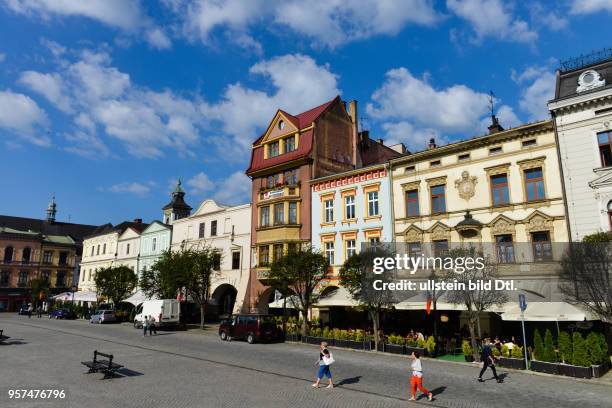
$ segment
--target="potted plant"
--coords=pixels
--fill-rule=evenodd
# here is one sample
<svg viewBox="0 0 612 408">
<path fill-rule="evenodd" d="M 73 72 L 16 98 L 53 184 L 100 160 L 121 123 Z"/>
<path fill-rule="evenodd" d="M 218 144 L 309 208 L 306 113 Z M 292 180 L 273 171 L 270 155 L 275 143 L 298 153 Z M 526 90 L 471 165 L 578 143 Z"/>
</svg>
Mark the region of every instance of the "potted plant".
<svg viewBox="0 0 612 408">
<path fill-rule="evenodd" d="M 559 364 L 557 364 L 556 355 L 552 343 L 552 333 L 547 329 L 545 336 L 546 341 L 544 343 L 538 330 L 535 328 L 534 337 L 534 357 L 531 362 L 531 370 L 551 374 L 559 374 Z"/>
<path fill-rule="evenodd" d="M 425 346 L 427 353 L 428 356 L 433 357 L 435 356 L 435 353 L 436 343 L 435 343 L 433 335 L 428 337 L 426 343 L 425 341 Z"/>
<path fill-rule="evenodd" d="M 405 340 L 402 336 L 391 334 L 388 338 L 388 342 L 385 346 L 385 351 L 395 354 L 404 354 L 405 350 L 404 343 L 405 345 Z"/>
<path fill-rule="evenodd" d="M 464 355 L 465 361 L 469 362 L 473 362 L 474 360 L 473 353 L 473 349 L 470 343 L 471 342 L 467 340 L 463 340 L 462 343 L 462 351 Z"/>
<path fill-rule="evenodd" d="M 579 378 L 592 378 L 592 370 L 590 358 L 584 339 L 579 332 L 574 332 L 572 339 L 572 347 L 573 351 L 572 358 L 572 365 L 573 367 L 572 376 Z"/>
<path fill-rule="evenodd" d="M 591 332 L 587 337 L 586 342 L 587 349 L 588 349 L 593 372 L 593 377 L 599 378 L 606 374 L 609 369 L 609 359 L 607 351 L 608 347 L 605 337 L 602 333 Z"/>
<path fill-rule="evenodd" d="M 418 340 L 410 339 L 406 341 L 405 354 L 411 355 L 413 351 L 414 352 L 418 352 L 421 356 L 425 355 L 425 341 L 420 339 Z"/>
<path fill-rule="evenodd" d="M 507 346 L 503 345 L 500 354 L 499 361 L 500 365 L 507 368 L 518 369 L 526 369 L 523 353 L 523 348 L 515 344 L 511 350 Z"/>
</svg>

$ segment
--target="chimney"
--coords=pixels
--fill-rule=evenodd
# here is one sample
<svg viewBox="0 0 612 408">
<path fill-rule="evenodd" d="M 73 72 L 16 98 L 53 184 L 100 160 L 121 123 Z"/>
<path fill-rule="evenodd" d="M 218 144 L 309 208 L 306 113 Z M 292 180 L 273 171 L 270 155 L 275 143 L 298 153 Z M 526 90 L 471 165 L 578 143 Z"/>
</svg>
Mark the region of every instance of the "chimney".
<svg viewBox="0 0 612 408">
<path fill-rule="evenodd" d="M 358 114 L 357 101 L 353 100 L 349 102 L 349 106 L 348 113 L 350 117 L 352 124 L 352 164 L 354 168 L 360 167 L 361 163 L 359 155 L 359 142 L 358 119 Z"/>
<path fill-rule="evenodd" d="M 435 142 L 435 138 L 430 138 L 428 146 L 428 149 L 435 149 L 437 146 Z"/>
<path fill-rule="evenodd" d="M 359 131 L 360 139 L 363 142 L 369 140 L 369 132 L 368 130 L 364 130 L 360 132 Z"/>
<path fill-rule="evenodd" d="M 504 129 L 499 122 L 499 121 L 495 115 L 491 115 L 492 123 L 488 128 L 489 131 L 489 135 L 503 131 Z"/>
<path fill-rule="evenodd" d="M 140 218 L 135 218 L 133 222 L 138 224 L 142 223 L 142 219 Z"/>
<path fill-rule="evenodd" d="M 378 141 L 377 142 L 382 145 L 384 145 L 384 140 L 381 138 L 380 138 L 376 140 Z"/>
<path fill-rule="evenodd" d="M 406 148 L 404 144 L 403 143 L 399 143 L 388 147 L 391 149 L 401 154 L 405 154 L 406 152 Z"/>
</svg>

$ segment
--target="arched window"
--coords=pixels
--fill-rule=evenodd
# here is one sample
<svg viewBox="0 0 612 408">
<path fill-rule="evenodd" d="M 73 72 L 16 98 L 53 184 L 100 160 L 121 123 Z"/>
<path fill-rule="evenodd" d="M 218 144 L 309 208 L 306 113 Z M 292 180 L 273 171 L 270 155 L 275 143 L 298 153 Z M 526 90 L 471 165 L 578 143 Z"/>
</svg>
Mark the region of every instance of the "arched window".
<svg viewBox="0 0 612 408">
<path fill-rule="evenodd" d="M 11 263 L 13 259 L 14 248 L 11 246 L 9 246 L 5 248 L 4 255 L 4 263 Z"/>
<path fill-rule="evenodd" d="M 31 256 L 31 248 L 27 247 L 23 249 L 22 256 L 22 262 L 23 264 L 27 264 L 30 262 Z"/>
</svg>

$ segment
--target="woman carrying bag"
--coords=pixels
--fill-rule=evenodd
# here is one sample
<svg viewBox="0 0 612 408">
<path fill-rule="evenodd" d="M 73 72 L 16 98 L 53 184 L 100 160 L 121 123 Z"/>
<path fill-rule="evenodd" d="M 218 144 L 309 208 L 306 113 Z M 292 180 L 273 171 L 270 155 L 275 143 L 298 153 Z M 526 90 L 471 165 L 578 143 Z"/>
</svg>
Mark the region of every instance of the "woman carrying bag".
<svg viewBox="0 0 612 408">
<path fill-rule="evenodd" d="M 412 371 L 411 384 L 411 396 L 410 401 L 415 401 L 415 396 L 417 388 L 422 392 L 427 395 L 428 400 L 432 401 L 433 397 L 432 393 L 423 386 L 422 377 L 423 377 L 422 364 L 421 366 L 420 356 L 418 352 L 413 352 L 411 355 L 412 360 L 411 367 Z"/>
<path fill-rule="evenodd" d="M 319 359 L 316 364 L 319 366 L 316 382 L 311 386 L 318 388 L 321 381 L 324 375 L 328 378 L 329 382 L 328 386 L 325 388 L 333 388 L 332 375 L 330 369 L 330 367 L 335 361 L 332 354 L 327 348 L 327 342 L 322 342 L 320 346 L 320 354 Z"/>
</svg>

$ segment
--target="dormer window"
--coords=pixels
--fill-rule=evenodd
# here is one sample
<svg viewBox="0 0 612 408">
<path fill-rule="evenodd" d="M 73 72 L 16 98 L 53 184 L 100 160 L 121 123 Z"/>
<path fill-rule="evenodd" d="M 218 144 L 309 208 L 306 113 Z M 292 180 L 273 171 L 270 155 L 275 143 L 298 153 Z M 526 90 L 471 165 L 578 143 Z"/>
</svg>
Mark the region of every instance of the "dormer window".
<svg viewBox="0 0 612 408">
<path fill-rule="evenodd" d="M 280 142 L 276 141 L 271 143 L 268 145 L 269 152 L 268 150 L 268 157 L 273 158 L 271 157 L 275 157 L 279 155 L 279 143 Z"/>
<path fill-rule="evenodd" d="M 291 152 L 295 150 L 296 149 L 295 142 L 295 136 L 291 136 L 285 139 L 285 153 Z"/>
</svg>

